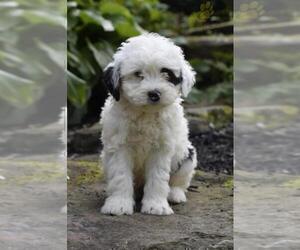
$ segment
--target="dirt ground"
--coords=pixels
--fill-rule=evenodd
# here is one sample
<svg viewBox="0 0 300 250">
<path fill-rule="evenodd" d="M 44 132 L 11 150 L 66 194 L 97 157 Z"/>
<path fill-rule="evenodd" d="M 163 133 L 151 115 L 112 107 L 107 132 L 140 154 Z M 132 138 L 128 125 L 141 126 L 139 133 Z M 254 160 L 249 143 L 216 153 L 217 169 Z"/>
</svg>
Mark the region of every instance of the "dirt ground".
<svg viewBox="0 0 300 250">
<path fill-rule="evenodd" d="M 300 175 L 281 174 L 277 173 L 271 175 L 266 172 L 249 172 L 238 170 L 235 171 L 234 212 L 234 245 L 235 249 L 264 249 L 281 250 L 283 249 L 296 250 L 300 249 L 300 198 Z"/>
<path fill-rule="evenodd" d="M 18 160 L 6 159 L 0 159 L 0 174 L 2 177 L 0 180 L 0 250 L 51 250 L 55 249 L 60 250 L 67 248 L 66 241 L 67 234 L 66 230 L 67 224 L 67 215 L 61 210 L 66 201 L 66 181 L 64 165 L 62 162 L 57 162 L 56 158 L 42 157 L 28 159 L 22 158 Z"/>
<path fill-rule="evenodd" d="M 87 249 L 171 249 L 233 249 L 233 201 L 232 178 L 223 174 L 217 175 L 213 173 L 197 172 L 187 195 L 189 201 L 185 204 L 173 205 L 175 214 L 170 216 L 154 216 L 141 214 L 138 210 L 131 216 L 110 216 L 101 214 L 100 209 L 105 200 L 104 181 L 102 172 L 97 161 L 98 155 L 87 155 L 79 157 L 74 157 L 68 160 L 68 174 L 70 178 L 68 182 L 68 249 L 72 250 Z"/>
<path fill-rule="evenodd" d="M 299 132 L 300 128 L 300 123 L 299 119 L 293 122 L 272 128 L 263 129 L 257 126 L 247 126 L 243 124 L 236 125 L 235 134 L 235 156 L 236 164 L 235 168 L 250 172 L 261 171 L 268 172 L 269 174 L 282 173 L 296 175 L 300 175 L 299 158 L 300 134 Z"/>
</svg>

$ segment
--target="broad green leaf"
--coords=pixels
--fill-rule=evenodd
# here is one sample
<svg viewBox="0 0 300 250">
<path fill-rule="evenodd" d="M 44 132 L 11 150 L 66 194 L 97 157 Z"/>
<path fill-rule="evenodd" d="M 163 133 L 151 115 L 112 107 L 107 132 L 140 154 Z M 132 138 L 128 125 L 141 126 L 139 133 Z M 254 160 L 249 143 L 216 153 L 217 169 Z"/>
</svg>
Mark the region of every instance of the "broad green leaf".
<svg viewBox="0 0 300 250">
<path fill-rule="evenodd" d="M 203 95 L 203 92 L 195 88 L 192 88 L 192 89 L 188 96 L 186 100 L 189 103 L 198 103 L 201 99 Z"/>
<path fill-rule="evenodd" d="M 16 63 L 20 63 L 23 61 L 16 55 L 8 52 L 2 51 L 0 51 L 0 61 L 5 61 L 2 63 L 6 63 L 8 61 L 6 60 Z"/>
<path fill-rule="evenodd" d="M 18 10 L 15 14 L 15 15 L 20 16 L 24 18 L 28 21 L 33 24 L 37 24 L 42 23 L 51 24 L 61 26 L 65 28 L 67 28 L 67 22 L 66 18 L 60 15 L 58 15 L 55 13 L 50 13 L 49 11 L 37 10 Z"/>
<path fill-rule="evenodd" d="M 58 46 L 62 48 L 57 48 L 51 47 L 47 44 L 41 41 L 37 41 L 37 43 L 38 47 L 44 51 L 54 63 L 56 63 L 61 69 L 65 70 L 66 68 L 66 57 L 65 53 L 66 49 L 64 45 L 62 44 L 58 44 L 64 46 Z"/>
<path fill-rule="evenodd" d="M 192 59 L 190 62 L 194 69 L 198 72 L 202 73 L 206 73 L 210 71 L 211 67 L 207 61 L 198 59 Z"/>
<path fill-rule="evenodd" d="M 78 57 L 76 56 L 78 55 L 76 55 L 70 51 L 67 51 L 67 55 L 68 59 L 67 58 L 68 62 L 68 65 L 72 65 L 70 66 L 75 67 L 78 63 L 79 65 L 80 61 Z"/>
<path fill-rule="evenodd" d="M 71 101 L 72 104 L 78 107 L 83 107 L 86 102 L 88 98 L 90 90 L 86 82 L 82 79 L 78 77 L 69 71 L 67 71 L 68 81 L 68 100 Z"/>
<path fill-rule="evenodd" d="M 37 85 L 32 81 L 28 79 L 23 78 L 7 72 L 0 70 L 0 98 L 4 100 L 8 103 L 14 106 L 18 107 L 22 107 L 27 106 L 31 104 L 37 99 L 38 95 L 37 96 L 38 89 Z"/>
<path fill-rule="evenodd" d="M 68 1 L 67 3 L 67 7 L 70 8 L 74 7 L 74 8 L 78 6 L 77 2 L 73 1 Z"/>
<path fill-rule="evenodd" d="M 150 20 L 153 21 L 159 20 L 161 17 L 161 12 L 159 10 L 155 9 L 150 9 L 149 13 L 150 11 Z"/>
<path fill-rule="evenodd" d="M 91 76 L 96 74 L 95 64 L 94 66 L 93 64 L 91 54 L 88 48 L 84 48 L 82 51 L 78 51 L 77 55 L 80 61 L 80 62 L 77 69 L 80 73 L 85 79 L 89 79 Z"/>
<path fill-rule="evenodd" d="M 104 18 L 99 14 L 96 13 L 96 12 L 88 10 L 84 10 L 80 12 L 80 16 L 83 21 L 83 22 L 88 23 L 94 23 L 103 27 L 104 30 L 110 32 L 110 31 L 114 31 L 114 27 L 111 21 L 108 20 Z"/>
<path fill-rule="evenodd" d="M 0 8 L 11 8 L 18 7 L 19 5 L 17 1 L 2 1 L 4 2 L 0 2 Z"/>
<path fill-rule="evenodd" d="M 135 29 L 140 33 L 138 34 L 147 33 L 148 31 L 142 28 L 138 23 L 134 22 L 134 25 Z"/>
<path fill-rule="evenodd" d="M 101 68 L 104 69 L 108 63 L 112 60 L 113 51 L 109 44 L 105 43 L 98 43 L 93 45 L 90 41 L 87 41 L 88 46 L 90 50 L 91 50 L 93 54 L 95 59 Z"/>
<path fill-rule="evenodd" d="M 237 72 L 246 73 L 250 73 L 254 72 L 258 70 L 258 67 L 252 62 L 248 60 L 236 60 L 235 63 L 235 67 L 237 71 Z"/>
<path fill-rule="evenodd" d="M 122 21 L 124 22 L 120 22 L 116 24 L 115 23 L 116 30 L 119 35 L 124 38 L 128 38 L 130 37 L 139 35 L 140 33 L 137 29 L 133 23 L 126 21 Z"/>
<path fill-rule="evenodd" d="M 15 17 L 11 15 L 10 16 L 10 12 L 16 11 L 14 10 L 7 11 L 7 9 L 4 14 L 2 10 L 0 13 L 1 13 L 0 18 L 0 31 L 2 32 L 6 31 L 10 31 L 20 22 L 20 18 Z M 2 33 L 1 36 L 3 35 Z M 0 8 L 1 10 L 1 6 Z"/>
<path fill-rule="evenodd" d="M 130 12 L 127 8 L 122 5 L 118 4 L 119 3 L 105 1 L 100 4 L 100 10 L 103 15 L 105 15 L 112 16 L 110 15 L 118 16 L 122 16 L 128 19 L 132 19 L 132 16 Z"/>
</svg>

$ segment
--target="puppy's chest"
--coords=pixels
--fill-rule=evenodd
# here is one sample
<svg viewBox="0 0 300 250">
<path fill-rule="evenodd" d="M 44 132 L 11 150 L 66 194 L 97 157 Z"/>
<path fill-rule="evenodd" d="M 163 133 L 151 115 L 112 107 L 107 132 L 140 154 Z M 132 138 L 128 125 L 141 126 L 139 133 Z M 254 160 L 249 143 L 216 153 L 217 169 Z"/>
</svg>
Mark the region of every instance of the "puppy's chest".
<svg viewBox="0 0 300 250">
<path fill-rule="evenodd" d="M 158 148 L 162 142 L 163 128 L 162 124 L 159 118 L 153 115 L 154 116 L 149 116 L 141 117 L 138 119 L 132 120 L 129 122 L 127 139 L 127 143 L 133 150 L 137 151 L 141 151 L 145 153 L 152 149 Z"/>
<path fill-rule="evenodd" d="M 139 176 L 138 178 L 142 177 L 144 172 L 145 164 L 149 156 L 153 151 L 158 149 L 162 143 L 162 138 L 163 130 L 161 122 L 157 117 L 141 117 L 144 119 L 138 119 L 130 123 L 128 129 L 127 144 L 130 150 L 134 163 L 134 175 Z M 135 180 L 136 183 L 140 181 Z"/>
</svg>

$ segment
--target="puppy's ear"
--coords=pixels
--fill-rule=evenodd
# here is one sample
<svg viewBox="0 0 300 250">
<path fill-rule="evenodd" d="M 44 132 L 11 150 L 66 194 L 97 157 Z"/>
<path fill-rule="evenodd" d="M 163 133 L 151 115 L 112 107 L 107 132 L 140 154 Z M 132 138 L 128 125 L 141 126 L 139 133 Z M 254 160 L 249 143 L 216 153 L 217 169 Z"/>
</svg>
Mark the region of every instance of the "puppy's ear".
<svg viewBox="0 0 300 250">
<path fill-rule="evenodd" d="M 182 75 L 183 79 L 181 87 L 181 89 L 183 97 L 187 97 L 192 88 L 195 83 L 195 72 L 189 63 L 185 60 L 182 67 Z"/>
<path fill-rule="evenodd" d="M 120 69 L 112 64 L 110 64 L 105 68 L 104 73 L 104 75 L 103 80 L 104 78 L 104 83 L 108 90 L 115 99 L 117 101 L 119 101 L 120 97 L 120 80 L 121 82 L 120 75 Z"/>
</svg>

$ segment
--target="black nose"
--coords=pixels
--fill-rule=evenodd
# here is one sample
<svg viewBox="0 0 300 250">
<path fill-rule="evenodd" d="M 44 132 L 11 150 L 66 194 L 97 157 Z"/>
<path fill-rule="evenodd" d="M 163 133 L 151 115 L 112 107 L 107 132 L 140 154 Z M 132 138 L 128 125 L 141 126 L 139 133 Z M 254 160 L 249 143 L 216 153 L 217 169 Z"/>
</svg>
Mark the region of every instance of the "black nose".
<svg viewBox="0 0 300 250">
<path fill-rule="evenodd" d="M 160 99 L 161 94 L 160 91 L 156 90 L 152 90 L 154 91 L 149 91 L 148 94 L 149 99 L 153 102 L 158 102 Z"/>
</svg>

